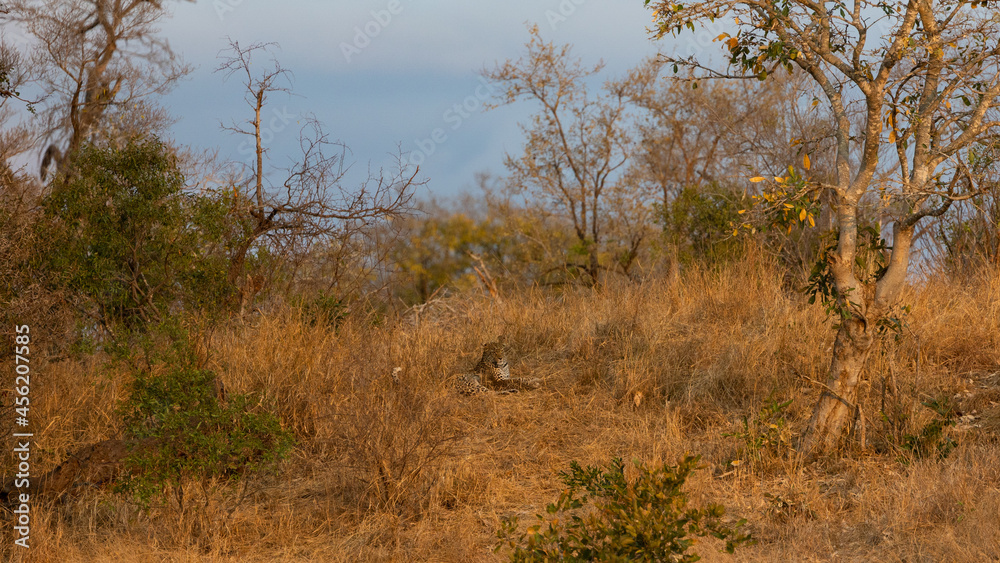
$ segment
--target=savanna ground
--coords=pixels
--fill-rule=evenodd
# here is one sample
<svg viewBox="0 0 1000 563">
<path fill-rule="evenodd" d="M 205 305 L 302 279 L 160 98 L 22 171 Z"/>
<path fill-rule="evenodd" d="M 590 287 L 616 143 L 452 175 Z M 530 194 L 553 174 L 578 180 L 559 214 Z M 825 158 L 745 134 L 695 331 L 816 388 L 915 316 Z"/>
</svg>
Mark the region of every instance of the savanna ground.
<svg viewBox="0 0 1000 563">
<path fill-rule="evenodd" d="M 229 392 L 257 394 L 297 436 L 295 449 L 274 474 L 252 478 L 245 488 L 190 484 L 189 498 L 200 499 L 181 514 L 174 504 L 143 511 L 129 499 L 106 488 L 91 488 L 32 507 L 31 550 L 14 549 L 5 539 L 2 556 L 15 561 L 497 561 L 506 557 L 492 551 L 502 516 L 519 516 L 523 527 L 558 496 L 569 461 L 603 465 L 613 458 L 674 463 L 687 453 L 701 454 L 703 467 L 685 485 L 692 503 L 721 502 L 731 517 L 744 517 L 757 542 L 726 555 L 709 539 L 694 549 L 707 561 L 997 561 L 1000 553 L 1000 280 L 995 269 L 956 284 L 932 278 L 912 284 L 904 300 L 913 306 L 898 342 L 890 333 L 869 360 L 863 397 L 865 448 L 860 448 L 860 425 L 838 454 L 805 464 L 793 451 L 794 439 L 803 431 L 825 376 L 834 334 L 821 306 L 782 286 L 781 270 L 754 256 L 726 268 L 685 270 L 678 279 L 588 288 L 534 289 L 493 299 L 472 291 L 439 300 L 398 318 L 349 318 L 338 323 L 319 322 L 295 309 L 252 316 L 199 336 L 201 360 L 219 374 Z M 34 367 L 35 471 L 46 471 L 78 447 L 117 435 L 115 409 L 127 389 L 126 376 L 98 354 L 78 359 L 49 358 Z M 513 374 L 543 379 L 542 390 L 510 396 L 461 397 L 449 387 L 448 376 L 471 368 L 483 341 L 507 337 Z M 920 435 L 942 417 L 920 403 L 947 398 L 956 411 L 940 435 Z M 790 404 L 767 417 L 760 410 L 790 400 Z M 951 439 L 959 445 L 943 457 L 937 454 Z M 403 367 L 398 385 L 389 377 L 395 366 Z M 209 490 L 207 505 L 198 490 Z"/>
</svg>

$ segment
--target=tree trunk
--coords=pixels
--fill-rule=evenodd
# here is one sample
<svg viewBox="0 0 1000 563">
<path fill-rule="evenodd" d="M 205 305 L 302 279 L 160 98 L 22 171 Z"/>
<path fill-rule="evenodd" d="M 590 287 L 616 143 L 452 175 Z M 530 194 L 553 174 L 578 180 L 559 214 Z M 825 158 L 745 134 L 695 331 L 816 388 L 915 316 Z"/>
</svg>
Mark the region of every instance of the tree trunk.
<svg viewBox="0 0 1000 563">
<path fill-rule="evenodd" d="M 850 318 L 843 321 L 836 338 L 830 370 L 825 389 L 819 400 L 800 448 L 808 456 L 831 451 L 837 447 L 845 425 L 856 415 L 858 386 L 864 365 L 872 348 L 873 338 L 869 331 L 871 329 L 862 318 Z"/>
<path fill-rule="evenodd" d="M 589 252 L 587 272 L 591 280 L 591 285 L 597 286 L 599 279 L 599 264 L 597 252 L 597 246 L 595 242 L 591 247 Z"/>
</svg>

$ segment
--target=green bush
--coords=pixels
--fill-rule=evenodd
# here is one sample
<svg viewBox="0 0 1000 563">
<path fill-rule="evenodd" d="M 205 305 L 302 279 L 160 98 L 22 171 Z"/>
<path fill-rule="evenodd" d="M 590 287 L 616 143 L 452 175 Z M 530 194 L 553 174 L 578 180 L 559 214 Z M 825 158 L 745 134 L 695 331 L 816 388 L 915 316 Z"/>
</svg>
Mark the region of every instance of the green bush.
<svg viewBox="0 0 1000 563">
<path fill-rule="evenodd" d="M 127 471 L 117 490 L 132 493 L 144 506 L 170 488 L 180 492 L 186 482 L 229 481 L 272 467 L 290 451 L 293 441 L 291 433 L 282 429 L 276 417 L 267 412 L 255 412 L 255 402 L 243 395 L 231 395 L 221 400 L 217 376 L 211 371 L 198 368 L 182 343 L 176 358 L 155 375 L 152 369 L 139 373 L 133 383 L 131 396 L 121 407 L 126 437 L 133 446 L 126 460 Z M 183 497 L 178 495 L 178 502 L 183 510 Z"/>
<path fill-rule="evenodd" d="M 742 250 L 739 240 L 732 236 L 733 224 L 739 222 L 741 205 L 739 194 L 717 185 L 704 187 L 685 187 L 668 205 L 659 207 L 659 220 L 662 224 L 664 240 L 677 248 L 678 258 L 682 263 L 702 262 L 711 263 L 725 262 L 739 257 Z"/>
<path fill-rule="evenodd" d="M 156 139 L 132 140 L 124 147 L 83 146 L 73 159 L 73 169 L 54 183 L 50 194 L 42 201 L 46 219 L 38 224 L 41 235 L 51 243 L 40 264 L 55 288 L 70 292 L 79 308 L 113 335 L 120 328 L 124 333 L 139 331 L 164 319 L 171 310 L 189 303 L 196 308 L 223 301 L 227 293 L 225 256 L 218 247 L 225 217 L 220 201 L 183 192 L 185 180 L 170 149 Z"/>
<path fill-rule="evenodd" d="M 319 325 L 336 328 L 348 317 L 349 309 L 345 300 L 333 294 L 321 290 L 316 296 L 309 298 L 298 296 L 298 305 L 302 311 L 303 317 L 310 325 Z"/>
<path fill-rule="evenodd" d="M 399 281 L 398 296 L 407 304 L 424 303 L 446 285 L 462 288 L 474 287 L 477 282 L 476 269 L 479 265 L 475 257 L 480 257 L 494 269 L 503 270 L 503 257 L 514 254 L 516 245 L 500 226 L 489 220 L 479 220 L 462 213 L 452 213 L 439 209 L 431 209 L 431 215 L 410 218 L 402 226 L 407 230 L 392 250 L 392 259 L 402 275 Z"/>
<path fill-rule="evenodd" d="M 687 456 L 676 466 L 648 467 L 636 461 L 638 474 L 633 481 L 626 479 L 624 463 L 617 458 L 607 467 L 582 467 L 576 462 L 571 462 L 571 471 L 559 474 L 568 487 L 555 503 L 547 506 L 548 519 L 538 514 L 538 523 L 517 535 L 517 518 L 505 518 L 498 536 L 501 540 L 498 550 L 506 545 L 512 549 L 511 560 L 517 562 L 554 561 L 645 561 L 692 562 L 700 559 L 696 553 L 689 553 L 697 537 L 711 536 L 725 541 L 725 550 L 731 554 L 738 545 L 751 541 L 750 535 L 742 532 L 743 519 L 731 524 L 723 523 L 724 507 L 712 504 L 704 508 L 687 508 L 687 496 L 680 489 L 696 467 L 700 457 Z"/>
</svg>

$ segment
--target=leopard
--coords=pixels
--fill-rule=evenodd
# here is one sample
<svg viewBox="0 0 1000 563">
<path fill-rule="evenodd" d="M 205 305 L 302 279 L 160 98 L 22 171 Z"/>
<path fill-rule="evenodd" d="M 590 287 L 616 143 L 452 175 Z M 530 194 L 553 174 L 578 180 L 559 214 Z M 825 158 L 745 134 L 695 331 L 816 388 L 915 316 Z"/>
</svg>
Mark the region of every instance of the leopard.
<svg viewBox="0 0 1000 563">
<path fill-rule="evenodd" d="M 510 366 L 507 360 L 507 348 L 502 340 L 483 343 L 482 356 L 471 372 L 460 376 L 455 384 L 459 393 L 467 396 L 495 393 L 501 395 L 513 394 L 523 390 L 531 390 L 540 388 L 540 380 L 517 377 L 510 377 Z"/>
</svg>

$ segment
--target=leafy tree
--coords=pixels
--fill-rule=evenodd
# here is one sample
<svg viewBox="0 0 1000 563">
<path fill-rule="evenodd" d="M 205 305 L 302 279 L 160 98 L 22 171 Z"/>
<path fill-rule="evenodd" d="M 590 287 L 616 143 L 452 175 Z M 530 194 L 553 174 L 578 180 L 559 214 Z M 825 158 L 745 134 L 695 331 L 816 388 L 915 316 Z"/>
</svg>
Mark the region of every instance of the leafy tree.
<svg viewBox="0 0 1000 563">
<path fill-rule="evenodd" d="M 679 259 L 683 264 L 694 261 L 719 262 L 735 258 L 739 253 L 740 242 L 732 236 L 732 225 L 739 220 L 739 212 L 741 208 L 740 194 L 716 185 L 711 185 L 699 190 L 693 186 L 684 188 L 665 206 L 660 208 L 665 241 L 677 250 Z"/>
<path fill-rule="evenodd" d="M 632 70 L 624 82 L 630 102 L 638 108 L 643 119 L 638 124 L 639 142 L 630 166 L 642 172 L 633 175 L 638 182 L 645 184 L 661 205 L 666 205 L 684 189 L 710 184 L 737 183 L 747 169 L 769 170 L 780 174 L 789 164 L 801 161 L 803 153 L 811 153 L 813 174 L 830 168 L 830 126 L 815 106 L 799 104 L 802 96 L 815 94 L 814 89 L 801 77 L 777 77 L 764 83 L 734 84 L 723 82 L 699 83 L 697 88 L 682 80 L 666 80 L 667 66 L 661 61 L 649 60 Z"/>
<path fill-rule="evenodd" d="M 46 218 L 41 225 L 45 237 L 51 241 L 51 250 L 42 259 L 54 285 L 67 290 L 74 295 L 80 309 L 114 335 L 117 327 L 132 331 L 163 319 L 171 307 L 194 301 L 200 306 L 214 302 L 225 289 L 223 263 L 203 254 L 212 222 L 219 220 L 218 202 L 183 193 L 184 178 L 169 150 L 157 139 L 133 140 L 121 148 L 84 145 L 75 159 L 73 171 L 59 178 L 43 202 Z"/>
<path fill-rule="evenodd" d="M 821 107 L 801 102 L 812 98 L 818 91 L 802 76 L 779 75 L 770 81 L 739 84 L 715 81 L 699 82 L 696 89 L 686 81 L 664 79 L 670 68 L 663 61 L 649 60 L 632 70 L 624 82 L 631 103 L 639 109 L 638 139 L 627 173 L 629 185 L 654 201 L 667 236 L 665 249 L 672 265 L 689 261 L 696 255 L 704 257 L 704 237 L 710 230 L 717 242 L 730 238 L 737 208 L 728 210 L 733 216 L 717 222 L 709 208 L 728 202 L 734 206 L 742 195 L 759 195 L 754 184 L 745 183 L 746 170 L 767 170 L 773 175 L 782 174 L 790 164 L 801 162 L 805 154 L 810 155 L 812 178 L 829 176 L 833 166 L 832 128 Z M 779 255 L 789 272 L 807 271 L 815 256 L 816 234 L 801 229 L 792 233 L 774 230 L 756 235 L 759 241 Z M 830 213 L 825 205 L 817 218 L 821 231 L 829 230 Z M 722 244 L 730 250 L 737 245 L 729 240 Z M 672 217 L 665 217 L 663 210 L 670 210 Z M 686 232 L 697 238 L 688 240 Z M 712 224 L 698 223 L 708 219 Z M 681 221 L 671 226 L 670 220 Z"/>
<path fill-rule="evenodd" d="M 916 225 L 925 217 L 942 215 L 955 200 L 970 198 L 980 191 L 975 148 L 997 134 L 996 103 L 1000 88 L 1000 22 L 987 2 L 959 0 L 910 0 L 906 3 L 871 0 L 816 2 L 809 0 L 706 0 L 681 4 L 667 0 L 644 0 L 654 11 L 655 37 L 691 32 L 713 34 L 723 49 L 726 63 L 717 66 L 708 59 L 668 57 L 666 63 L 690 69 L 695 79 L 767 79 L 777 71 L 802 72 L 820 89 L 835 129 L 835 161 L 833 179 L 812 185 L 831 193 L 839 236 L 835 250 L 827 255 L 834 283 L 831 296 L 842 313 L 826 384 L 801 445 L 810 455 L 835 448 L 847 422 L 855 417 L 859 381 L 881 320 L 891 313 L 905 284 Z M 870 281 L 863 281 L 856 270 L 859 206 L 867 195 L 876 193 L 884 204 L 884 214 L 892 223 L 891 251 L 887 266 Z M 849 106 L 861 107 L 853 122 Z"/>
<path fill-rule="evenodd" d="M 499 228 L 488 220 L 478 220 L 463 213 L 450 213 L 438 210 L 432 214 L 424 217 L 409 218 L 409 232 L 402 237 L 393 252 L 393 260 L 406 280 L 411 280 L 402 297 L 405 301 L 423 303 L 445 285 L 454 284 L 460 287 L 471 286 L 490 275 L 484 261 L 494 263 L 496 258 L 501 258 L 508 245 Z"/>
</svg>

